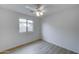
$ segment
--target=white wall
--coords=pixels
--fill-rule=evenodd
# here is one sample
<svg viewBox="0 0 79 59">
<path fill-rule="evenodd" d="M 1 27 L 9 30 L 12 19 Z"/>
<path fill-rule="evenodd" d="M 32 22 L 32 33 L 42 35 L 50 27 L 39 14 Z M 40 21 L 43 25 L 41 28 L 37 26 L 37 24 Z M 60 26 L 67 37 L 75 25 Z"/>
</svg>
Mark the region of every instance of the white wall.
<svg viewBox="0 0 79 59">
<path fill-rule="evenodd" d="M 40 39 L 40 26 L 39 19 L 35 18 L 36 17 L 31 17 L 23 14 L 12 11 L 6 9 L 0 8 L 0 52 L 7 49 L 20 45 L 26 43 L 39 39 Z M 24 18 L 34 20 L 34 32 L 30 33 L 32 32 L 28 33 L 27 32 L 25 33 L 19 33 L 19 24 L 18 19 L 20 18 Z"/>
<path fill-rule="evenodd" d="M 59 7 L 58 9 L 56 8 L 58 11 L 53 13 L 52 14 L 48 16 L 43 18 L 42 21 L 43 19 L 42 25 L 42 29 L 43 39 L 47 41 L 48 42 L 55 44 L 59 46 L 73 51 L 79 53 L 79 7 L 77 6 L 76 6 L 72 8 L 70 7 L 71 8 L 67 8 L 63 9 L 65 6 L 66 5 L 62 6 L 61 11 Z"/>
</svg>

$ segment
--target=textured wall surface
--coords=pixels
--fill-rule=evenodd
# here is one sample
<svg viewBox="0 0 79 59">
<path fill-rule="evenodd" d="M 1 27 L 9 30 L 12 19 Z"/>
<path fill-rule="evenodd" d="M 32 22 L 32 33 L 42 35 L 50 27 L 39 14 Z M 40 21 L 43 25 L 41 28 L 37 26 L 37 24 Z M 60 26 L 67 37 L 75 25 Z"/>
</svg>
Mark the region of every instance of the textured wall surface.
<svg viewBox="0 0 79 59">
<path fill-rule="evenodd" d="M 30 42 L 34 40 L 40 39 L 40 29 L 39 31 L 40 28 L 39 19 L 35 18 L 36 17 L 31 17 L 17 12 L 11 11 L 6 9 L 0 8 L 0 51 L 2 51 L 16 46 L 19 45 Z M 19 33 L 19 23 L 18 19 L 21 18 L 30 19 L 34 21 L 34 32 L 28 32 L 30 33 L 27 32 L 23 33 Z"/>
<path fill-rule="evenodd" d="M 59 4 L 60 8 L 55 8 L 59 11 L 57 11 L 48 16 L 44 18 L 43 19 L 42 29 L 43 39 L 49 42 L 57 45 L 62 47 L 76 52 L 79 53 L 79 45 L 78 47 L 79 43 L 79 7 L 78 6 L 74 6 L 72 9 L 71 6 L 67 8 L 64 8 L 67 6 L 63 5 L 64 6 L 60 5 Z"/>
</svg>

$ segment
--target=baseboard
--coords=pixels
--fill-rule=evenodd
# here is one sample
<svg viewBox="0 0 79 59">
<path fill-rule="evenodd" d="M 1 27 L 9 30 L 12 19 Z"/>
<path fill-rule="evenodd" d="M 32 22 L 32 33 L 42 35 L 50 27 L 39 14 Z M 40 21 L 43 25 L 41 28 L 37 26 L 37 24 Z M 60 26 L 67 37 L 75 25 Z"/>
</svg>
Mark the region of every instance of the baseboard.
<svg viewBox="0 0 79 59">
<path fill-rule="evenodd" d="M 40 39 L 36 40 L 28 43 L 26 43 L 16 46 L 12 48 L 7 49 L 1 52 L 0 53 L 1 54 L 7 54 L 7 52 L 9 52 L 13 50 L 15 50 L 26 45 L 28 45 L 37 41 L 42 40 Z"/>
</svg>

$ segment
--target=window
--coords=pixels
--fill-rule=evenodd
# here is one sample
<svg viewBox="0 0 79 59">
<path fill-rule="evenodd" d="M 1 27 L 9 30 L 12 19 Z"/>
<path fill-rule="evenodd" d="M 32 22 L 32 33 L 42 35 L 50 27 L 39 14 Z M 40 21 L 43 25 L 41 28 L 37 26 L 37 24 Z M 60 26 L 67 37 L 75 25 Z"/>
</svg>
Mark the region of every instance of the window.
<svg viewBox="0 0 79 59">
<path fill-rule="evenodd" d="M 33 21 L 32 20 L 20 19 L 19 20 L 19 32 L 24 32 L 28 31 L 29 32 L 33 32 Z"/>
<path fill-rule="evenodd" d="M 27 28 L 28 26 L 28 32 L 33 31 L 33 21 L 31 20 L 26 21 L 28 22 L 27 25 L 28 23 Z"/>
</svg>

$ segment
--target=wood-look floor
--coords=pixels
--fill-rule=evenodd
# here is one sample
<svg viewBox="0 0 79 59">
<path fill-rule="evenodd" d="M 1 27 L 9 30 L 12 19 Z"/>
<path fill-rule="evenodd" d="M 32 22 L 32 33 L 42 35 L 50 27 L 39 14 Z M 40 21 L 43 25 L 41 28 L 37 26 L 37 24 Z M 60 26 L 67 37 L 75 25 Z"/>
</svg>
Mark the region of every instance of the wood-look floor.
<svg viewBox="0 0 79 59">
<path fill-rule="evenodd" d="M 74 54 L 74 52 L 64 49 L 53 44 L 48 43 L 42 40 L 40 40 L 35 42 L 34 42 L 25 46 L 21 47 L 20 48 L 10 52 L 6 52 L 8 53 L 13 54 Z"/>
</svg>

